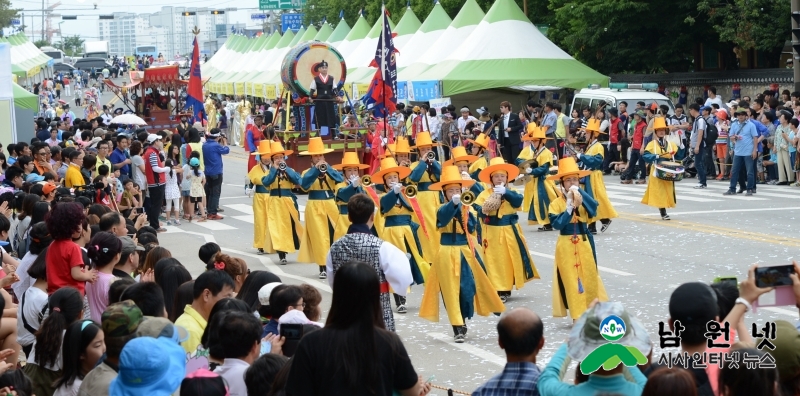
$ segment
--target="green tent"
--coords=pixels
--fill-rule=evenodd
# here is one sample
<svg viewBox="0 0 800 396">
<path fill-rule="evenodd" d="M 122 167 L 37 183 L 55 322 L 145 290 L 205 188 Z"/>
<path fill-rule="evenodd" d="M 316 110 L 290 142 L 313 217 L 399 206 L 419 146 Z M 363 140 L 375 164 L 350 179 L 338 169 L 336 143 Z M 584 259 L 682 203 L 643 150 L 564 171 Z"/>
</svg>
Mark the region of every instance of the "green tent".
<svg viewBox="0 0 800 396">
<path fill-rule="evenodd" d="M 12 82 L 13 86 L 13 93 L 14 101 L 15 105 L 21 108 L 32 110 L 35 114 L 39 109 L 38 96 L 26 90 L 17 84 Z"/>
<path fill-rule="evenodd" d="M 327 42 L 334 44 L 337 44 L 343 41 L 347 36 L 351 30 L 351 28 L 343 18 L 339 23 L 327 39 Z"/>
<path fill-rule="evenodd" d="M 323 23 L 314 39 L 315 40 L 324 42 L 327 41 L 333 32 L 333 28 L 327 23 Z"/>
</svg>

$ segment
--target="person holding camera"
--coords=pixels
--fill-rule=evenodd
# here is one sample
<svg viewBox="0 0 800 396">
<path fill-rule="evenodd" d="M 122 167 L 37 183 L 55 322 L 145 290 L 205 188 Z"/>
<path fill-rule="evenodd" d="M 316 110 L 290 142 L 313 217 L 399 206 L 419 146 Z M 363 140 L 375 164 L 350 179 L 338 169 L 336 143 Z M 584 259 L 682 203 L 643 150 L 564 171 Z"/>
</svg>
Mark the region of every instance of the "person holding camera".
<svg viewBox="0 0 800 396">
<path fill-rule="evenodd" d="M 223 177 L 223 164 L 222 155 L 226 155 L 230 153 L 226 136 L 222 135 L 219 128 L 212 128 L 202 149 L 205 166 L 205 174 L 206 178 L 205 191 L 207 198 L 207 205 L 208 219 L 213 220 L 220 220 L 224 218 L 216 213 L 219 211 L 219 202 Z"/>
</svg>

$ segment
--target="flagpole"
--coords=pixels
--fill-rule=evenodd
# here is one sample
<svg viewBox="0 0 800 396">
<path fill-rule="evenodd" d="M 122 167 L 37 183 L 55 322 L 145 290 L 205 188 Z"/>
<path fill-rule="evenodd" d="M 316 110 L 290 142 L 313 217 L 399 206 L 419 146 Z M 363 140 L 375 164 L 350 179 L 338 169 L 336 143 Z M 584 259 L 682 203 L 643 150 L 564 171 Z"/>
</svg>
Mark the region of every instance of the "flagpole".
<svg viewBox="0 0 800 396">
<path fill-rule="evenodd" d="M 381 51 L 381 66 L 380 64 L 381 72 L 382 96 L 383 114 L 383 118 L 384 136 L 387 140 L 386 141 L 388 145 L 387 116 L 386 98 L 385 75 L 386 52 L 385 49 L 385 30 L 383 26 L 381 28 L 381 37 L 380 41 Z M 385 3 L 382 3 L 382 25 L 387 23 L 386 18 L 386 14 Z"/>
</svg>

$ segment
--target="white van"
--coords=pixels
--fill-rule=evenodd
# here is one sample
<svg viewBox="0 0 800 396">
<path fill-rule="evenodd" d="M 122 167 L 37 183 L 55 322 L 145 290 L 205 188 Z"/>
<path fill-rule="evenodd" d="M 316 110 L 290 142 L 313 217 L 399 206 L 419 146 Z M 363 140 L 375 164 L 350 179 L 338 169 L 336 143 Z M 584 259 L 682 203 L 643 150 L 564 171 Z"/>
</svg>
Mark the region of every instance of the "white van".
<svg viewBox="0 0 800 396">
<path fill-rule="evenodd" d="M 600 102 L 604 101 L 609 105 L 605 108 L 613 107 L 618 108 L 619 103 L 623 101 L 627 102 L 627 110 L 629 114 L 636 108 L 636 103 L 640 101 L 644 101 L 646 107 L 655 102 L 658 106 L 665 105 L 669 106 L 669 114 L 674 115 L 674 106 L 670 99 L 663 95 L 657 92 L 648 90 L 648 88 L 657 89 L 657 84 L 630 84 L 612 83 L 610 88 L 588 88 L 582 89 L 575 94 L 570 109 L 564 114 L 571 114 L 572 109 L 577 108 L 582 117 L 582 110 L 585 106 L 594 111 Z M 633 87 L 639 88 L 640 87 L 645 89 L 633 89 Z"/>
</svg>

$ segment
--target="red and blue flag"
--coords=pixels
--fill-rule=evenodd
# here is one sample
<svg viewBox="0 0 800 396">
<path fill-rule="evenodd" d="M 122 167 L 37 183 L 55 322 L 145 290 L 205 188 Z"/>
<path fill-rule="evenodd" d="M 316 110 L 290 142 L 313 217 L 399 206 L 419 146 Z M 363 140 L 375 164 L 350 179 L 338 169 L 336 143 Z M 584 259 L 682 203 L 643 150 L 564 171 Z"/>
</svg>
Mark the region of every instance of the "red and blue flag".
<svg viewBox="0 0 800 396">
<path fill-rule="evenodd" d="M 192 122 L 204 120 L 206 117 L 204 109 L 201 73 L 199 58 L 199 49 L 196 36 L 193 42 L 193 48 L 190 71 L 189 83 L 188 83 L 186 103 L 185 105 L 187 110 L 191 110 L 192 114 Z"/>
<path fill-rule="evenodd" d="M 397 72 L 396 55 L 397 51 L 394 45 L 393 36 L 389 22 L 388 12 L 384 5 L 382 8 L 383 28 L 378 43 L 375 56 L 369 66 L 378 68 L 367 92 L 361 99 L 365 106 L 375 117 L 380 118 L 387 117 L 396 110 L 397 99 L 396 95 L 397 89 Z"/>
</svg>

